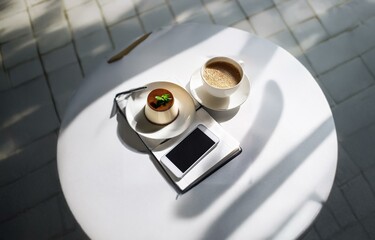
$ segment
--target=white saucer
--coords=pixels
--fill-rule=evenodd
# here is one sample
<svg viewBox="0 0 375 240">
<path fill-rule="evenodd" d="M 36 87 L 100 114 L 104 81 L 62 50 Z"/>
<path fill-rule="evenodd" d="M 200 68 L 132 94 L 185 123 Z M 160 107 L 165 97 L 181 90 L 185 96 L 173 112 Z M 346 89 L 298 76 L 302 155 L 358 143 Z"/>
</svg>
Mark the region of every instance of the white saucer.
<svg viewBox="0 0 375 240">
<path fill-rule="evenodd" d="M 132 129 L 142 136 L 152 139 L 166 139 L 174 137 L 185 131 L 190 125 L 194 119 L 195 111 L 195 106 L 193 100 L 188 92 L 183 88 L 175 83 L 167 82 L 154 82 L 147 85 L 147 89 L 140 92 L 135 92 L 129 97 L 125 112 L 127 120 Z M 168 125 L 157 125 L 148 121 L 144 113 L 144 108 L 147 101 L 148 93 L 157 88 L 164 88 L 169 90 L 175 98 L 175 104 L 178 104 L 179 108 L 179 113 L 176 119 Z"/>
<path fill-rule="evenodd" d="M 190 82 L 190 90 L 193 97 L 202 105 L 210 109 L 217 111 L 224 111 L 233 109 L 243 104 L 248 97 L 250 92 L 250 82 L 247 76 L 245 74 L 243 82 L 241 87 L 236 90 L 232 95 L 228 97 L 220 98 L 213 96 L 206 91 L 203 86 L 203 81 L 200 74 L 199 70 L 192 75 Z"/>
</svg>

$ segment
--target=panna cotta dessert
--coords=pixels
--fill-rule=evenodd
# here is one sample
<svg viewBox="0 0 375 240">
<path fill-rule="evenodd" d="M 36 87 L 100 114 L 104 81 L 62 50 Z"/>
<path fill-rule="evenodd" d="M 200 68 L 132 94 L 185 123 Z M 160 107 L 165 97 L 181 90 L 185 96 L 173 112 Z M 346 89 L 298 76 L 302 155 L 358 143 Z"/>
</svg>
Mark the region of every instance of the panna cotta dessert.
<svg viewBox="0 0 375 240">
<path fill-rule="evenodd" d="M 179 112 L 178 103 L 174 98 L 173 94 L 169 90 L 162 88 L 158 88 L 153 90 L 149 93 L 147 98 L 147 102 L 145 106 L 145 115 L 147 119 L 151 122 L 155 124 L 164 125 L 170 123 L 177 118 Z"/>
</svg>

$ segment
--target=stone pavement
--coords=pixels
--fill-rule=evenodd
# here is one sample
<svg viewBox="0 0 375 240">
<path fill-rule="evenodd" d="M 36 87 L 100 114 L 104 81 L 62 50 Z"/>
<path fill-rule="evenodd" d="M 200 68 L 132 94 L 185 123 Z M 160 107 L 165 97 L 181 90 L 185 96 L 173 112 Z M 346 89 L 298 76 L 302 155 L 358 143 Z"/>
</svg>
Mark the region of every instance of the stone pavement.
<svg viewBox="0 0 375 240">
<path fill-rule="evenodd" d="M 187 21 L 225 25 L 249 31 L 279 44 L 295 56 L 309 69 L 324 92 L 330 104 L 336 124 L 339 142 L 339 155 L 336 179 L 328 201 L 314 223 L 300 239 L 306 240 L 319 239 L 375 239 L 375 17 L 375 0 L 0 0 L 0 239 L 88 239 L 70 212 L 61 190 L 56 167 L 56 145 L 60 123 L 68 102 L 83 79 L 116 47 L 124 46 L 140 35 L 163 25 L 178 24 Z"/>
</svg>

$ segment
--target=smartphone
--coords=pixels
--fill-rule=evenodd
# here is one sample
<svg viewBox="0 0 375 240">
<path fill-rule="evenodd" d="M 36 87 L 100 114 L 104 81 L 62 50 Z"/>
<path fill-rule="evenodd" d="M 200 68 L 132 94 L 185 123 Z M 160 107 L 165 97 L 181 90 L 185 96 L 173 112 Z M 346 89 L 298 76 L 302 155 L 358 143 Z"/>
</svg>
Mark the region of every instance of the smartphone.
<svg viewBox="0 0 375 240">
<path fill-rule="evenodd" d="M 189 171 L 213 149 L 219 143 L 219 138 L 206 127 L 204 125 L 200 124 L 186 137 L 180 142 L 169 152 L 161 158 L 161 162 L 176 178 L 181 178 Z"/>
</svg>

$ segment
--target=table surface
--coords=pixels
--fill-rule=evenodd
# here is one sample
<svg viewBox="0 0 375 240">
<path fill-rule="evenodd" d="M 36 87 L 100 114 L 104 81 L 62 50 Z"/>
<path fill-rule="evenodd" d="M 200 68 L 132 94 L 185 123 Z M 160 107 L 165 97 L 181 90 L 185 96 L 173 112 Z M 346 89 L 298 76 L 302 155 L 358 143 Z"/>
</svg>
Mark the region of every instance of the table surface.
<svg viewBox="0 0 375 240">
<path fill-rule="evenodd" d="M 334 123 L 329 106 L 319 86 L 307 70 L 288 52 L 270 42 L 243 31 L 214 25 L 183 24 L 156 30 L 126 57 L 119 61 L 111 64 L 104 63 L 86 80 L 70 103 L 62 123 L 58 141 L 58 170 L 65 197 L 75 217 L 89 237 L 95 239 L 294 239 L 304 232 L 316 217 L 327 198 L 333 183 L 337 161 L 337 141 Z M 185 194 L 179 195 L 161 173 L 160 169 L 148 154 L 138 137 L 121 116 L 110 118 L 114 94 L 155 81 L 172 81 L 188 88 L 190 78 L 209 57 L 221 55 L 243 60 L 245 72 L 251 81 L 251 95 L 241 107 L 225 112 L 208 111 L 241 145 L 244 152 Z"/>
</svg>

